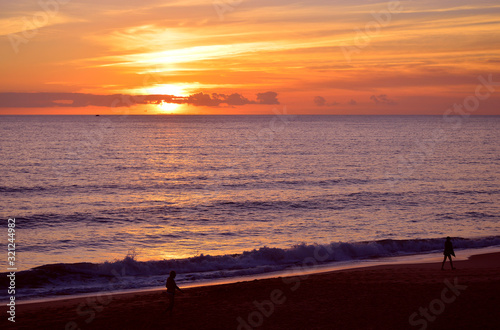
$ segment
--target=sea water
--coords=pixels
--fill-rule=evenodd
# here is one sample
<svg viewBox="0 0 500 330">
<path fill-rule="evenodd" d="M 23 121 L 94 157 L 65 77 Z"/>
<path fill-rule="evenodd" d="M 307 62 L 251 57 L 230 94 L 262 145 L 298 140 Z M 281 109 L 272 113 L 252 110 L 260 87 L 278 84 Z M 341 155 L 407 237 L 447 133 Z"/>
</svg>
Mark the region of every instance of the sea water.
<svg viewBox="0 0 500 330">
<path fill-rule="evenodd" d="M 111 279 L 123 289 L 162 285 L 169 270 L 176 269 L 180 283 L 278 271 L 311 260 L 323 263 L 441 251 L 445 236 L 452 236 L 456 248 L 475 248 L 500 245 L 500 116 L 491 116 L 452 120 L 437 116 L 0 116 L 0 186 L 2 219 L 16 218 L 16 260 L 18 282 L 24 284 L 19 294 L 28 297 L 99 291 L 110 287 Z M 7 225 L 0 240 L 7 249 Z M 8 268 L 5 257 L 1 267 Z"/>
</svg>

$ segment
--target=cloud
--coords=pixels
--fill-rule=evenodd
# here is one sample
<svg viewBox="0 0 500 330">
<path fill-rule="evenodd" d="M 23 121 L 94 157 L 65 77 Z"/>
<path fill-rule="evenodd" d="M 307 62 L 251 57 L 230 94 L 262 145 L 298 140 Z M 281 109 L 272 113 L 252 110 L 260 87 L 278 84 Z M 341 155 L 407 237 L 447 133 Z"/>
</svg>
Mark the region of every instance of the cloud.
<svg viewBox="0 0 500 330">
<path fill-rule="evenodd" d="M 248 100 L 248 99 L 237 93 L 233 93 L 226 98 L 224 103 L 226 103 L 229 105 L 243 105 L 252 103 L 256 103 Z"/>
<path fill-rule="evenodd" d="M 377 104 L 394 105 L 397 103 L 395 101 L 388 98 L 386 94 L 382 94 L 377 96 L 373 95 L 369 98 Z"/>
<path fill-rule="evenodd" d="M 257 93 L 257 100 L 250 100 L 238 93 L 234 93 L 229 95 L 216 93 L 208 94 L 200 92 L 186 97 L 182 97 L 171 95 L 133 95 L 123 94 L 101 95 L 78 93 L 0 93 L 0 108 L 35 108 L 58 107 L 82 107 L 91 106 L 114 107 L 129 107 L 134 105 L 147 104 L 173 103 L 180 104 L 190 104 L 196 106 L 218 106 L 225 104 L 232 106 L 251 104 L 269 105 L 274 104 L 279 104 L 276 92 Z"/>
<path fill-rule="evenodd" d="M 347 103 L 350 105 L 355 105 L 358 103 L 353 99 L 352 99 Z"/>
<path fill-rule="evenodd" d="M 187 103 L 199 106 L 216 106 L 220 104 L 218 96 L 219 94 L 214 94 L 213 93 L 214 97 L 213 99 L 209 94 L 205 94 L 201 92 L 189 96 L 188 98 L 187 96 Z"/>
<path fill-rule="evenodd" d="M 234 93 L 229 95 L 223 94 L 214 93 L 210 95 L 201 92 L 192 95 L 187 98 L 187 102 L 174 102 L 177 103 L 187 103 L 195 105 L 214 106 L 218 106 L 222 104 L 226 104 L 230 106 L 242 105 L 251 104 L 258 104 L 265 105 L 280 104 L 277 98 L 278 93 L 274 92 L 257 93 L 257 101 L 250 100 L 238 93 Z"/>
<path fill-rule="evenodd" d="M 275 104 L 280 104 L 277 98 L 277 94 L 278 95 L 276 92 L 268 91 L 269 92 L 261 93 L 257 93 L 257 99 L 259 104 L 270 104 L 268 105 Z"/>
<path fill-rule="evenodd" d="M 341 104 L 335 101 L 331 103 L 327 103 L 325 98 L 321 96 L 317 96 L 313 98 L 315 99 L 313 100 L 316 106 L 333 106 Z"/>
<path fill-rule="evenodd" d="M 314 97 L 314 103 L 318 106 L 324 106 L 326 103 L 326 99 L 321 96 L 318 96 Z"/>
<path fill-rule="evenodd" d="M 175 96 L 163 95 L 131 95 L 123 94 L 101 95 L 77 93 L 0 93 L 0 107 L 10 108 L 34 108 L 57 107 L 81 107 L 92 106 L 117 107 L 130 106 L 138 104 L 158 104 L 162 102 L 174 100 Z"/>
</svg>

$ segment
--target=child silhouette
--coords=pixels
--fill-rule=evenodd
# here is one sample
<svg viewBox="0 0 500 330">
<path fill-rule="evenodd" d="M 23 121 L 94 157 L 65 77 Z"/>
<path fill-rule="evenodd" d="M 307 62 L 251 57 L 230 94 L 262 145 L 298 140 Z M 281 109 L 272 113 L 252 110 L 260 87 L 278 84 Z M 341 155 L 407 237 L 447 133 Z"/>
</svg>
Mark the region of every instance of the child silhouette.
<svg viewBox="0 0 500 330">
<path fill-rule="evenodd" d="M 441 270 L 444 270 L 444 266 L 447 258 L 449 258 L 450 264 L 452 269 L 454 269 L 451 256 L 455 257 L 455 254 L 453 249 L 453 245 L 451 241 L 451 238 L 448 236 L 446 239 L 445 243 L 444 252 L 443 251 L 444 257 L 444 261 L 443 259 Z"/>
<path fill-rule="evenodd" d="M 167 278 L 166 283 L 167 292 L 167 296 L 169 300 L 169 304 L 167 307 L 166 311 L 168 312 L 168 311 L 172 312 L 174 305 L 175 294 L 176 290 L 182 291 L 176 284 L 175 280 L 176 274 L 176 272 L 172 270 L 169 277 Z"/>
</svg>

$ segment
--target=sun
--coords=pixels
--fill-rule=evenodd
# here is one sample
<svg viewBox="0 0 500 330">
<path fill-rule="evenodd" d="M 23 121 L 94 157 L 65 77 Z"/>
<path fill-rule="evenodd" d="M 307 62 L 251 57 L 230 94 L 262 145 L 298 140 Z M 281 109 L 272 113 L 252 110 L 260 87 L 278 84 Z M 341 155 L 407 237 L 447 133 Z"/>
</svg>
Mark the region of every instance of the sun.
<svg viewBox="0 0 500 330">
<path fill-rule="evenodd" d="M 174 96 L 183 97 L 190 95 L 185 89 L 186 84 L 158 84 L 144 89 L 144 92 L 151 95 L 170 95 Z M 163 113 L 173 113 L 177 111 L 181 106 L 181 104 L 173 103 L 169 103 L 162 101 L 161 103 L 157 104 L 158 110 Z"/>
<path fill-rule="evenodd" d="M 185 83 L 181 83 L 177 84 L 156 84 L 139 88 L 134 89 L 127 92 L 138 95 L 164 95 L 173 96 L 181 98 L 184 98 L 189 96 L 193 89 L 192 85 Z M 183 110 L 183 104 L 177 103 L 169 103 L 163 100 L 159 103 L 152 103 L 150 104 L 156 108 L 152 110 L 156 113 L 176 113 Z"/>
<path fill-rule="evenodd" d="M 180 104 L 172 103 L 167 103 L 162 101 L 161 103 L 157 105 L 159 109 L 163 112 L 167 113 L 174 112 L 180 107 Z"/>
</svg>

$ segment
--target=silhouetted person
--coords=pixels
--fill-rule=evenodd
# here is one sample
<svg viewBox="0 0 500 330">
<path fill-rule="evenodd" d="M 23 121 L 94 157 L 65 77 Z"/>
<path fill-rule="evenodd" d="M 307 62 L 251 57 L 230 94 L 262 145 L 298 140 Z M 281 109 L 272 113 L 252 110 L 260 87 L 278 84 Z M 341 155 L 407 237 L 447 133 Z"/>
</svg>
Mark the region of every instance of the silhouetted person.
<svg viewBox="0 0 500 330">
<path fill-rule="evenodd" d="M 168 311 L 172 311 L 174 306 L 174 302 L 175 294 L 176 290 L 182 291 L 176 284 L 175 280 L 176 274 L 176 272 L 172 270 L 169 277 L 167 278 L 166 283 L 167 292 L 167 296 L 169 300 L 169 304 L 166 310 L 168 313 Z"/>
<path fill-rule="evenodd" d="M 453 249 L 453 245 L 451 241 L 451 238 L 448 236 L 446 239 L 444 249 L 444 253 L 443 251 L 444 257 L 444 261 L 443 259 L 441 270 L 444 270 L 444 266 L 447 258 L 449 258 L 450 264 L 452 269 L 454 269 L 451 256 L 455 257 L 455 254 Z"/>
</svg>

